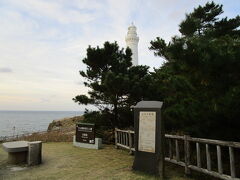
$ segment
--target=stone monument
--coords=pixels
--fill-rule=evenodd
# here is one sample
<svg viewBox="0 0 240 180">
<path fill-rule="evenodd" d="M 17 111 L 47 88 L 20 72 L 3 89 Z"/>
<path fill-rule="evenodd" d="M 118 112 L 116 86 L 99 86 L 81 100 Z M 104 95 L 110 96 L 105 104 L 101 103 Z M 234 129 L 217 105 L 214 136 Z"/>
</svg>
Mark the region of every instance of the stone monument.
<svg viewBox="0 0 240 180">
<path fill-rule="evenodd" d="M 138 65 L 138 47 L 139 37 L 137 35 L 136 29 L 137 29 L 132 22 L 131 26 L 128 27 L 128 30 L 127 35 L 125 39 L 127 47 L 129 47 L 131 49 L 132 53 L 132 63 L 134 66 Z"/>
<path fill-rule="evenodd" d="M 94 149 L 100 149 L 102 146 L 102 139 L 100 138 L 95 138 L 95 124 L 87 123 L 77 123 L 76 126 L 76 134 L 73 138 L 73 145 L 79 147 Z"/>
<path fill-rule="evenodd" d="M 163 122 L 161 118 L 161 108 L 163 103 L 159 101 L 140 101 L 134 108 L 134 123 L 135 135 L 134 139 L 135 145 L 135 157 L 133 165 L 133 170 L 141 171 L 153 174 L 159 174 L 162 178 L 164 175 L 164 137 L 165 139 L 164 132 L 164 127 Z"/>
</svg>

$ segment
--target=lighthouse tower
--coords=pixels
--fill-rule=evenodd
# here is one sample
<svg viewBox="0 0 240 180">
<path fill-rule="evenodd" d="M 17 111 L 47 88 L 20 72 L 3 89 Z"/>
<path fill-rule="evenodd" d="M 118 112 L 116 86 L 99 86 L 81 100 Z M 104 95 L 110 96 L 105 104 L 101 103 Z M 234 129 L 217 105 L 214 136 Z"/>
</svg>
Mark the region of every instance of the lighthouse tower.
<svg viewBox="0 0 240 180">
<path fill-rule="evenodd" d="M 134 66 L 138 65 L 138 47 L 139 37 L 137 36 L 136 29 L 137 29 L 132 22 L 131 26 L 128 27 L 128 30 L 126 38 L 125 37 L 127 47 L 129 47 L 131 49 L 132 53 L 132 63 Z"/>
</svg>

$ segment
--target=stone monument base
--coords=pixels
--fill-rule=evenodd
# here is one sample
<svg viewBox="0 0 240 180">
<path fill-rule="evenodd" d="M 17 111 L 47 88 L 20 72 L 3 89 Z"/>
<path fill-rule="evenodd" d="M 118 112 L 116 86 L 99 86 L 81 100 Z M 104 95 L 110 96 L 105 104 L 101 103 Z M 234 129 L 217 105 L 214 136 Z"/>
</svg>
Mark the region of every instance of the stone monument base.
<svg viewBox="0 0 240 180">
<path fill-rule="evenodd" d="M 76 142 L 76 138 L 77 137 L 73 136 L 73 145 L 77 147 L 79 147 L 91 149 L 101 149 L 102 147 L 102 139 L 100 138 L 95 138 L 95 144 L 90 144 L 86 143 Z"/>
</svg>

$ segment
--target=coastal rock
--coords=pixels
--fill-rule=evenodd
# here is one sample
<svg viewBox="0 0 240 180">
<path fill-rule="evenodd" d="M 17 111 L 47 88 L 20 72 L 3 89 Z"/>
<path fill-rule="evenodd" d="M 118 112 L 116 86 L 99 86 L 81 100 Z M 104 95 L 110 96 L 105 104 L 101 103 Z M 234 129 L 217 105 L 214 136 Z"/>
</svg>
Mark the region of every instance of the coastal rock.
<svg viewBox="0 0 240 180">
<path fill-rule="evenodd" d="M 74 129 L 77 122 L 82 121 L 84 117 L 82 116 L 77 116 L 73 117 L 65 118 L 57 120 L 53 120 L 52 123 L 50 123 L 48 127 L 48 131 L 60 130 L 65 129 L 69 129 L 73 128 Z"/>
</svg>

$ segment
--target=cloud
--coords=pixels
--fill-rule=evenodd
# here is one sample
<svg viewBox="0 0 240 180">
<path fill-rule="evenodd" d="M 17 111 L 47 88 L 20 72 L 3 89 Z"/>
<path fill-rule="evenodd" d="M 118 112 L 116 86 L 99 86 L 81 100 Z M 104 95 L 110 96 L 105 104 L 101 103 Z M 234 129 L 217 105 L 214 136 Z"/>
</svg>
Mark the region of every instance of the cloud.
<svg viewBox="0 0 240 180">
<path fill-rule="evenodd" d="M 14 0 L 9 0 L 9 2 L 12 6 L 22 10 L 24 12 L 33 17 L 42 19 L 43 18 L 44 18 L 55 21 L 59 23 L 65 24 L 72 23 L 85 23 L 93 20 L 97 17 L 95 16 L 94 15 L 94 11 L 89 11 L 91 10 L 98 7 L 93 5 L 91 9 L 87 3 L 85 2 L 80 4 L 75 2 L 75 7 L 73 2 L 69 3 L 69 1 L 61 1 L 61 2 L 54 0 L 50 1 L 46 0 L 20 0 L 22 1 Z M 89 10 L 84 10 L 86 6 Z M 98 3 L 94 3 L 98 5 L 100 4 Z"/>
<path fill-rule="evenodd" d="M 87 66 L 80 61 L 86 56 L 86 49 L 90 44 L 94 47 L 98 45 L 101 47 L 106 40 L 112 42 L 117 41 L 120 47 L 125 47 L 125 37 L 128 25 L 133 21 L 137 27 L 137 31 L 140 38 L 139 45 L 139 60 L 140 64 L 147 65 L 151 67 L 159 67 L 162 63 L 162 59 L 158 57 L 154 57 L 153 52 L 149 51 L 150 41 L 159 36 L 168 41 L 175 35 L 178 34 L 178 25 L 185 16 L 185 12 L 190 12 L 199 4 L 207 3 L 207 0 L 201 0 L 197 1 L 187 0 L 178 1 L 172 0 L 151 0 L 147 1 L 139 0 L 124 0 L 120 1 L 112 0 L 73 0 L 10 0 L 6 1 L 0 1 L 0 23 L 2 28 L 0 28 L 0 83 L 0 89 L 1 95 L 5 94 L 4 101 L 1 96 L 0 109 L 7 109 L 70 110 L 82 108 L 73 102 L 72 98 L 78 94 L 86 94 L 89 89 L 83 86 L 84 79 L 79 75 L 79 70 L 85 70 Z M 230 2 L 226 1 L 225 5 L 229 6 L 228 14 L 233 6 L 229 7 Z M 239 8 L 235 7 L 235 12 L 239 12 Z M 55 96 L 52 101 L 50 94 Z M 20 99 L 15 103 L 15 99 Z"/>
<path fill-rule="evenodd" d="M 46 103 L 50 102 L 50 99 L 48 98 L 40 98 L 40 101 Z"/>
<path fill-rule="evenodd" d="M 78 85 L 82 85 L 81 86 L 85 84 L 81 81 L 75 83 Z"/>
<path fill-rule="evenodd" d="M 0 73 L 12 73 L 13 72 L 11 68 L 3 67 L 4 68 L 0 68 Z"/>
</svg>

